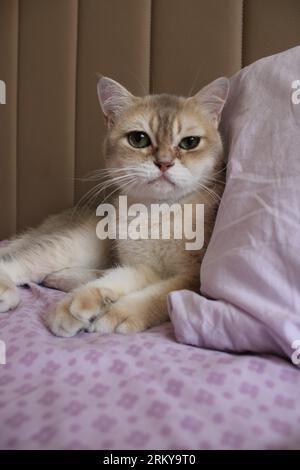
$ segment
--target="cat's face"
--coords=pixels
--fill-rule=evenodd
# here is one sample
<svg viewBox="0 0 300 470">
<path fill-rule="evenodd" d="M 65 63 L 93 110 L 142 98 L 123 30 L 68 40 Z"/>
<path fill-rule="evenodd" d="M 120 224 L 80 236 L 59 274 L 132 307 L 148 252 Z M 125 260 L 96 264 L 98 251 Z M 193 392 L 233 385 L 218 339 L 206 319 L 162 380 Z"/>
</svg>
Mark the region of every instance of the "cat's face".
<svg viewBox="0 0 300 470">
<path fill-rule="evenodd" d="M 132 95 L 115 81 L 102 77 L 98 84 L 98 94 L 103 111 L 107 119 L 108 129 L 105 145 L 106 164 L 111 178 L 115 178 L 115 184 L 122 190 L 122 194 L 130 194 L 140 199 L 157 200 L 177 200 L 188 194 L 198 191 L 211 180 L 222 159 L 222 143 L 217 129 L 221 112 L 228 94 L 228 80 L 224 78 L 218 79 L 191 98 L 185 98 L 168 95 L 152 95 L 140 98 Z"/>
</svg>

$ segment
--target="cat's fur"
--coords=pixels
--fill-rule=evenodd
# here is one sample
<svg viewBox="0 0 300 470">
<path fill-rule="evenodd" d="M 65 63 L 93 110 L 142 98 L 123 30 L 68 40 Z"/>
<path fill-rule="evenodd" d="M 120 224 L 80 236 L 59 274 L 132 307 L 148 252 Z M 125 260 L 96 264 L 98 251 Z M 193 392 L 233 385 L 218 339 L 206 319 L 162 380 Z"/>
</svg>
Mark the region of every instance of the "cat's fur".
<svg viewBox="0 0 300 470">
<path fill-rule="evenodd" d="M 57 336 L 71 336 L 83 329 L 89 331 L 129 333 L 140 331 L 167 321 L 167 294 L 173 290 L 182 289 L 199 290 L 200 265 L 213 227 L 219 197 L 222 191 L 223 150 L 218 130 L 220 115 L 228 94 L 228 80 L 224 78 L 218 79 L 190 99 L 167 95 L 154 95 L 141 98 L 133 96 L 123 87 L 113 80 L 103 77 L 98 84 L 98 92 L 101 106 L 107 121 L 107 137 L 104 147 L 107 170 L 108 185 L 113 182 L 120 194 L 128 196 L 128 204 L 138 202 L 148 205 L 154 202 L 200 203 L 205 204 L 205 246 L 199 251 L 186 251 L 185 240 L 118 240 L 114 242 L 116 266 L 111 268 L 109 241 L 101 241 L 96 236 L 96 225 L 99 220 L 94 211 L 74 214 L 71 210 L 49 218 L 40 226 L 10 241 L 7 247 L 0 249 L 0 312 L 5 312 L 16 307 L 20 301 L 16 286 L 30 282 L 42 282 L 48 286 L 71 292 L 46 315 L 46 322 L 51 331 Z M 137 149 L 130 146 L 126 137 L 127 133 L 135 130 L 144 131 L 149 135 L 152 145 L 143 149 Z M 202 137 L 197 149 L 185 151 L 178 147 L 181 138 L 193 135 Z M 157 163 L 168 161 L 174 164 L 163 173 L 173 182 L 167 181 Z"/>
</svg>

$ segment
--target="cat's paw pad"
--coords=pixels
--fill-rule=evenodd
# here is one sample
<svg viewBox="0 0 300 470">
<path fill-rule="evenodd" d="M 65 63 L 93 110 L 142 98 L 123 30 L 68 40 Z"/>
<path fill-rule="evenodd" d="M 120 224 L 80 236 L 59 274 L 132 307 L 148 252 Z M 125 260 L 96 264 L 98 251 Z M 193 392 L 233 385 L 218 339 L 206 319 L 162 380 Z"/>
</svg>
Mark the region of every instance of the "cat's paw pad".
<svg viewBox="0 0 300 470">
<path fill-rule="evenodd" d="M 69 310 L 72 298 L 68 294 L 63 300 L 56 304 L 54 308 L 47 313 L 45 320 L 46 325 L 53 334 L 60 337 L 70 337 L 76 335 L 79 331 L 84 330 L 84 324 L 80 321 L 75 318 L 71 315 Z"/>
<path fill-rule="evenodd" d="M 127 334 L 134 333 L 142 331 L 145 329 L 141 318 L 139 318 L 139 312 L 132 309 L 126 301 L 121 299 L 110 307 L 106 314 L 102 316 L 97 320 L 95 321 L 94 328 L 95 331 L 100 332 L 104 334 L 111 333 L 116 332 L 114 333 Z"/>
<path fill-rule="evenodd" d="M 17 307 L 20 301 L 20 296 L 17 287 L 11 282 L 4 280 L 0 279 L 0 313 L 3 313 L 13 309 Z"/>
<path fill-rule="evenodd" d="M 104 313 L 111 302 L 115 301 L 116 295 L 111 289 L 91 287 L 83 287 L 68 295 L 62 301 L 57 304 L 53 310 L 49 312 L 46 318 L 46 322 L 51 332 L 57 336 L 67 337 L 76 335 L 79 331 L 84 330 L 90 332 L 94 332 L 94 320 Z"/>
<path fill-rule="evenodd" d="M 98 317 L 104 314 L 112 303 L 116 301 L 117 297 L 116 293 L 112 290 L 108 288 L 84 287 L 79 289 L 73 293 L 73 297 L 70 306 L 70 313 L 76 318 L 81 321 L 88 326 Z"/>
</svg>

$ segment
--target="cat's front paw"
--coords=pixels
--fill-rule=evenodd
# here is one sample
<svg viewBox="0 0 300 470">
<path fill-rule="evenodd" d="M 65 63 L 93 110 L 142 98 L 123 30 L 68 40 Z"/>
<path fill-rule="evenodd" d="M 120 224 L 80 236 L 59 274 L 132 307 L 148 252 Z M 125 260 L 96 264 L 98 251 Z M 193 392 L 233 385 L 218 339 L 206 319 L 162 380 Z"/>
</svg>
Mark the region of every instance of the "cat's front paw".
<svg viewBox="0 0 300 470">
<path fill-rule="evenodd" d="M 112 304 L 105 314 L 96 320 L 94 324 L 94 331 L 104 333 L 116 333 L 127 334 L 140 332 L 145 330 L 148 326 L 144 320 L 144 312 L 139 309 L 140 305 L 130 299 L 131 296 L 127 296 L 121 298 L 115 303 Z"/>
<path fill-rule="evenodd" d="M 46 323 L 53 334 L 57 336 L 68 337 L 76 335 L 78 332 L 83 330 L 89 332 L 95 331 L 95 322 L 101 315 L 105 314 L 111 303 L 117 300 L 117 296 L 111 289 L 85 286 L 68 295 L 61 301 L 47 314 Z"/>
<path fill-rule="evenodd" d="M 8 280 L 4 279 L 0 279 L 0 313 L 3 313 L 13 309 L 16 308 L 20 301 L 20 298 L 19 293 L 17 288 L 13 283 Z"/>
</svg>

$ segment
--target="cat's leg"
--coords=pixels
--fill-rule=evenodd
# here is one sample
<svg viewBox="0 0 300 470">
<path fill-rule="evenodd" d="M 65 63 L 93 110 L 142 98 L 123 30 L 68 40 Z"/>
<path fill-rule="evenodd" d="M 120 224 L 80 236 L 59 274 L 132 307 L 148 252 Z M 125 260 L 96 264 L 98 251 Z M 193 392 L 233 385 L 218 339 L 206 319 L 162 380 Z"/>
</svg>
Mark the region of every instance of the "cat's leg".
<svg viewBox="0 0 300 470">
<path fill-rule="evenodd" d="M 112 303 L 116 302 L 119 298 L 132 292 L 137 291 L 157 282 L 160 278 L 158 274 L 149 267 L 138 265 L 134 266 L 119 267 L 110 269 L 100 279 L 91 282 L 77 289 L 68 295 L 49 312 L 46 318 L 46 323 L 51 331 L 58 336 L 72 336 L 82 329 L 94 331 L 95 320 L 105 314 L 110 308 Z"/>
<path fill-rule="evenodd" d="M 50 288 L 57 289 L 64 292 L 70 292 L 79 287 L 84 285 L 91 281 L 99 278 L 103 276 L 106 272 L 106 270 L 95 269 L 91 269 L 78 267 L 72 268 L 67 268 L 56 271 L 50 274 L 43 279 L 42 284 L 46 287 Z"/>
<path fill-rule="evenodd" d="M 94 216 L 90 214 L 80 215 L 75 220 L 71 212 L 66 212 L 49 218 L 38 228 L 30 230 L 24 234 L 10 241 L 6 247 L 0 248 L 0 312 L 5 312 L 16 307 L 19 301 L 19 296 L 16 286 L 32 282 L 41 283 L 45 277 L 51 273 L 68 267 L 71 268 L 79 266 L 92 269 L 100 267 L 107 267 L 109 250 L 106 241 L 99 240 L 96 235 L 96 221 Z"/>
<path fill-rule="evenodd" d="M 124 334 L 144 331 L 144 330 L 158 325 L 169 320 L 167 305 L 167 297 L 169 293 L 175 290 L 186 289 L 198 290 L 200 284 L 198 279 L 190 279 L 186 276 L 175 276 L 150 285 L 139 291 L 131 293 L 119 299 L 116 303 L 111 305 L 107 313 L 96 321 L 94 327 L 94 331 L 105 333 L 110 333 L 115 332 Z"/>
<path fill-rule="evenodd" d="M 6 312 L 18 306 L 20 300 L 19 293 L 15 285 L 9 276 L 6 275 L 4 271 L 0 272 L 0 313 Z"/>
</svg>

